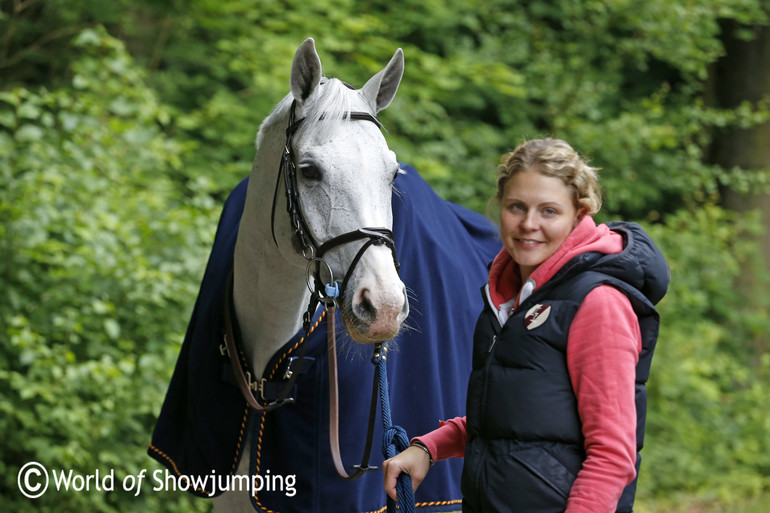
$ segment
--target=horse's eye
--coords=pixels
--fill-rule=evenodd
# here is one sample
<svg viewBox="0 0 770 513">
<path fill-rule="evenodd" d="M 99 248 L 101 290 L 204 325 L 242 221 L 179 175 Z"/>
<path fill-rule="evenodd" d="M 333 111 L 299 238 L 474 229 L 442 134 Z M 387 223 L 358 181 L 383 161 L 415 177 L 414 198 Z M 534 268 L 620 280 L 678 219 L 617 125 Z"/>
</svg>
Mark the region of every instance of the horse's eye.
<svg viewBox="0 0 770 513">
<path fill-rule="evenodd" d="M 300 166 L 300 170 L 302 174 L 306 179 L 316 181 L 320 181 L 322 177 L 321 171 L 316 165 L 312 164 L 306 164 Z"/>
</svg>

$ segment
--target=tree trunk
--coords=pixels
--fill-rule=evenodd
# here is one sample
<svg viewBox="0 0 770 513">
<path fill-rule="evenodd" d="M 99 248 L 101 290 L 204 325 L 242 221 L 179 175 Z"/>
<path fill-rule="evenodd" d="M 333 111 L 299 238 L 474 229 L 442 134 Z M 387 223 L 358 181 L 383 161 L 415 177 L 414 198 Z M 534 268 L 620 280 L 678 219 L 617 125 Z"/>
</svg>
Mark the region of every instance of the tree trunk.
<svg viewBox="0 0 770 513">
<path fill-rule="evenodd" d="M 722 40 L 727 54 L 714 65 L 712 81 L 715 106 L 725 108 L 733 108 L 747 101 L 755 105 L 763 99 L 770 102 L 770 27 L 764 26 L 744 27 L 732 21 L 723 25 Z M 770 121 L 747 129 L 731 128 L 717 135 L 713 143 L 713 162 L 728 170 L 737 167 L 748 170 L 770 169 Z M 726 208 L 740 212 L 760 210 L 764 229 L 759 241 L 763 270 L 747 268 L 741 278 L 739 285 L 747 295 L 750 303 L 757 308 L 770 300 L 770 295 L 767 291 L 767 283 L 757 273 L 766 275 L 770 270 L 770 194 L 767 183 L 759 190 L 745 194 L 729 189 L 722 192 L 723 204 Z M 735 36 L 738 28 L 752 32 L 754 37 L 748 41 Z"/>
</svg>

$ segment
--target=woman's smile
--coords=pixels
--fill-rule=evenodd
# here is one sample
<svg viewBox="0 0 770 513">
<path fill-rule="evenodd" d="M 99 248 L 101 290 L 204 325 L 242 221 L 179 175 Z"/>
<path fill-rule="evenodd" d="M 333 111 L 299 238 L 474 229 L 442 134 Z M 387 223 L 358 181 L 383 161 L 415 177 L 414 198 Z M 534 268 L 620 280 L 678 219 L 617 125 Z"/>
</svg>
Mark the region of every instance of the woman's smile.
<svg viewBox="0 0 770 513">
<path fill-rule="evenodd" d="M 524 246 L 534 246 L 541 243 L 541 241 L 528 240 L 522 239 L 514 239 L 519 243 Z"/>
</svg>

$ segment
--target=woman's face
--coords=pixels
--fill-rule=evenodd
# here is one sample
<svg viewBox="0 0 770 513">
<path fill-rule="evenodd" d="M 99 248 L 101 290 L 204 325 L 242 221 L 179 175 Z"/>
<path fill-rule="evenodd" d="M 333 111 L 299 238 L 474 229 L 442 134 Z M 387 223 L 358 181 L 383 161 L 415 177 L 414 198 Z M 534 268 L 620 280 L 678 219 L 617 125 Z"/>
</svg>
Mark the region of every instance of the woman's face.
<svg viewBox="0 0 770 513">
<path fill-rule="evenodd" d="M 519 264 L 523 282 L 527 279 L 537 266 L 553 255 L 574 229 L 582 215 L 575 205 L 572 190 L 558 178 L 544 175 L 534 171 L 524 171 L 514 174 L 505 184 L 501 203 L 500 224 L 500 231 L 503 243 L 515 262 Z"/>
</svg>

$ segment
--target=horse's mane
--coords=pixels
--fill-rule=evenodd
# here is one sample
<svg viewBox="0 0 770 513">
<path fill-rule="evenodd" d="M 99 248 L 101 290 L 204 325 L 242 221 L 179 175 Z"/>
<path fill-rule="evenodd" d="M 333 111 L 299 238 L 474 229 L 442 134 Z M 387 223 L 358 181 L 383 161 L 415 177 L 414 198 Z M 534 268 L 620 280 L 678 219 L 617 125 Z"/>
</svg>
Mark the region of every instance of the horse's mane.
<svg viewBox="0 0 770 513">
<path fill-rule="evenodd" d="M 338 79 L 334 78 L 323 77 L 320 82 L 303 106 L 303 122 L 298 131 L 298 135 L 312 125 L 321 137 L 331 135 L 335 122 L 348 117 L 351 111 L 351 100 L 350 87 Z M 271 113 L 261 124 L 257 137 L 256 144 L 259 149 L 264 133 L 280 120 L 284 123 L 292 104 L 293 96 L 289 92 L 275 107 Z"/>
</svg>

